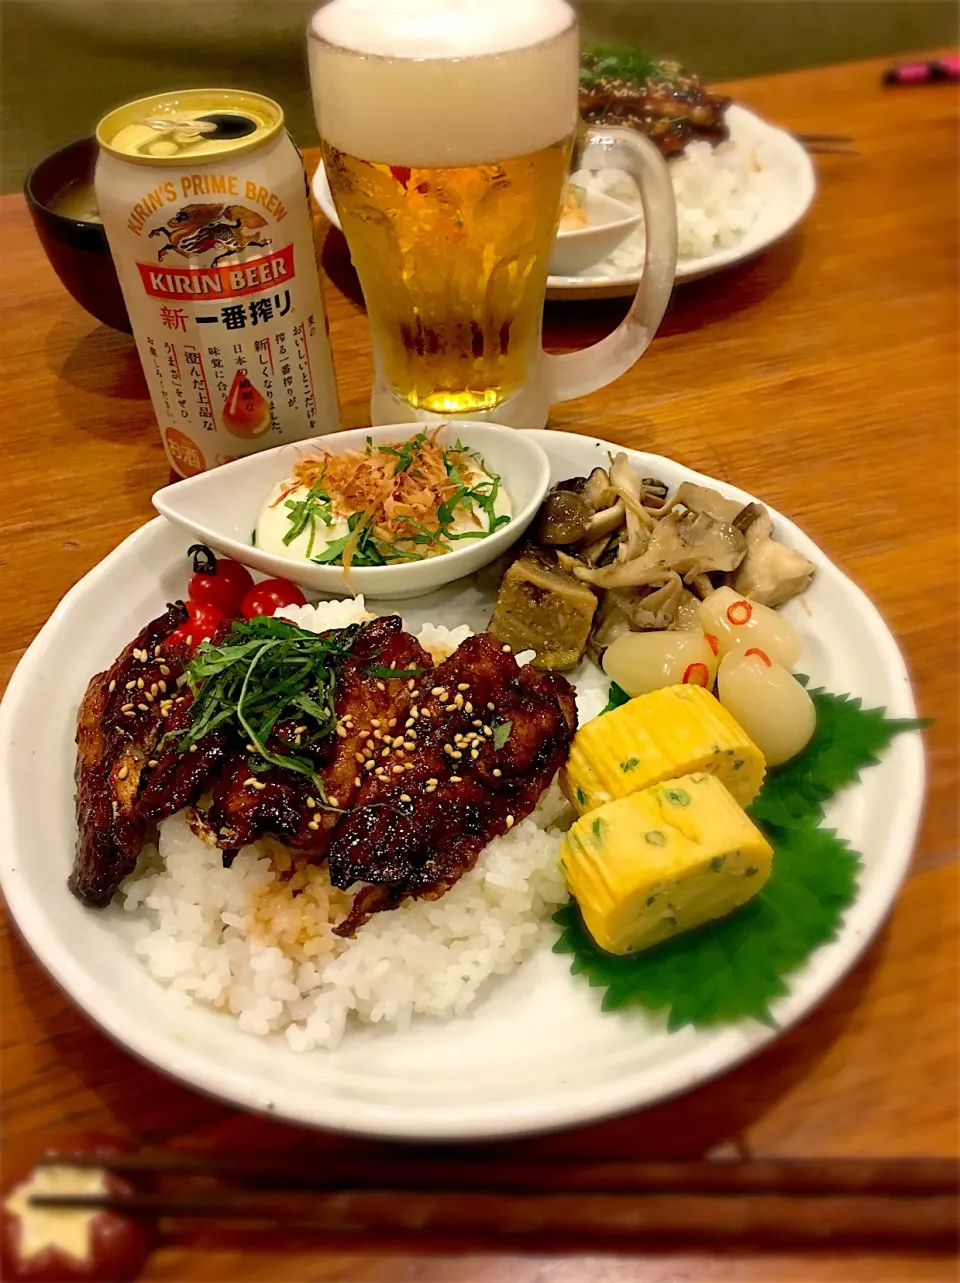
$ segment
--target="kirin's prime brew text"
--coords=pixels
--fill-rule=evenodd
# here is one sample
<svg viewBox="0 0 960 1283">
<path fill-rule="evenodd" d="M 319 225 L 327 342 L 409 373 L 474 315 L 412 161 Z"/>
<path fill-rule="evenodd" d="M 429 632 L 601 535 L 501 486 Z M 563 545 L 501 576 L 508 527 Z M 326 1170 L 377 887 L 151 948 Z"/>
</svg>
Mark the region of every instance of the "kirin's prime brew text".
<svg viewBox="0 0 960 1283">
<path fill-rule="evenodd" d="M 310 213 L 301 158 L 284 129 L 282 109 L 260 95 L 230 90 L 195 90 L 138 100 L 107 115 L 96 130 L 101 149 L 96 174 L 96 194 L 170 464 L 180 475 L 191 475 L 256 450 L 338 429 L 339 424 L 334 377 L 317 269 Z"/>
</svg>

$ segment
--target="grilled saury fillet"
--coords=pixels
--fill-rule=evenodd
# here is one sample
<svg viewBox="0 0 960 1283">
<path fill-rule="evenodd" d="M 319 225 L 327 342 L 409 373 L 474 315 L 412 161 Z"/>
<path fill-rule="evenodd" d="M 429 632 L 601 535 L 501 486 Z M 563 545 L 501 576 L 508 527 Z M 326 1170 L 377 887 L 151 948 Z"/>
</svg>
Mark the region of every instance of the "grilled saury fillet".
<svg viewBox="0 0 960 1283">
<path fill-rule="evenodd" d="M 164 647 L 165 640 L 188 617 L 182 603 L 175 603 L 143 629 L 107 671 L 95 675 L 88 686 L 78 714 L 76 767 L 78 839 L 74 868 L 69 880 L 70 889 L 86 905 L 99 907 L 107 905 L 121 881 L 136 867 L 145 827 L 137 803 L 143 772 L 177 702 L 176 683 L 190 655 L 184 646 Z"/>
<path fill-rule="evenodd" d="M 194 827 L 223 849 L 226 864 L 239 848 L 268 833 L 317 859 L 328 858 L 334 886 L 358 889 L 352 912 L 338 930 L 348 935 L 374 911 L 395 906 L 408 896 L 439 896 L 473 865 L 483 846 L 529 814 L 567 756 L 577 723 L 573 690 L 562 677 L 519 667 L 507 646 L 485 634 L 471 637 L 440 668 L 394 616 L 372 620 L 357 631 L 334 687 L 336 733 L 303 746 L 295 717 L 277 721 L 265 746 L 272 755 L 310 758 L 313 775 L 262 761 L 252 775 L 250 746 L 240 728 L 222 720 L 183 752 L 193 713 L 193 694 L 172 687 L 190 656 L 182 651 L 164 658 L 160 642 L 184 617 L 179 605 L 145 629 L 109 672 L 92 681 L 81 709 L 77 801 L 80 840 L 70 888 L 87 904 L 104 905 L 135 866 L 146 824 L 194 806 Z M 133 701 L 134 718 L 128 714 L 125 682 L 137 680 L 143 669 L 145 696 Z M 162 705 L 152 691 L 161 662 L 170 674 Z"/>
<path fill-rule="evenodd" d="M 372 884 L 360 892 L 349 917 L 337 930 L 347 935 L 373 910 L 394 906 L 408 895 L 438 897 L 473 865 L 483 847 L 529 814 L 567 756 L 577 719 L 573 690 L 563 677 L 519 667 L 509 648 L 486 633 L 473 636 L 421 683 L 414 693 L 404 746 L 371 776 L 359 793 L 356 806 L 335 828 L 327 854 L 333 885 L 346 889 L 358 882 Z"/>
</svg>

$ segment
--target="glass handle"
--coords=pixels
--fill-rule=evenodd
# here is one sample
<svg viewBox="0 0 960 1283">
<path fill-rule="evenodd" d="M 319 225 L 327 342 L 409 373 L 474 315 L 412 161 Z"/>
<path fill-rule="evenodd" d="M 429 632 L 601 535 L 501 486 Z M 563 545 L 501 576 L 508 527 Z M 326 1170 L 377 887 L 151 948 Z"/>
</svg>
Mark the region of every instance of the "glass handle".
<svg viewBox="0 0 960 1283">
<path fill-rule="evenodd" d="M 548 403 L 555 403 L 588 394 L 612 382 L 631 367 L 647 349 L 662 319 L 674 284 L 677 258 L 677 220 L 673 188 L 667 165 L 652 142 L 629 129 L 613 128 L 605 130 L 589 129 L 579 167 L 594 170 L 610 166 L 629 172 L 637 182 L 641 194 L 646 238 L 643 272 L 629 312 L 617 329 L 590 347 L 570 354 L 544 356 Z"/>
</svg>

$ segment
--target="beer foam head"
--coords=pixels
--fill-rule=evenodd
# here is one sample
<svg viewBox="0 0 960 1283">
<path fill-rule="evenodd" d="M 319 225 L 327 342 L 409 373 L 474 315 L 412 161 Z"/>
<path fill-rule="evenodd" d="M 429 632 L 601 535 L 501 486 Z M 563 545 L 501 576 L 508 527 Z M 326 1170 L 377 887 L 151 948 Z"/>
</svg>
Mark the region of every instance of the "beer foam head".
<svg viewBox="0 0 960 1283">
<path fill-rule="evenodd" d="M 334 0 L 314 16 L 311 29 L 320 39 L 358 53 L 401 58 L 455 58 L 485 56 L 525 48 L 553 39 L 574 24 L 573 14 L 565 0 Z"/>
<path fill-rule="evenodd" d="M 309 46 L 312 90 L 319 132 L 325 142 L 355 157 L 388 164 L 433 167 L 486 163 L 532 153 L 570 135 L 576 127 L 579 48 L 575 14 L 565 0 L 333 0 L 311 20 Z"/>
</svg>

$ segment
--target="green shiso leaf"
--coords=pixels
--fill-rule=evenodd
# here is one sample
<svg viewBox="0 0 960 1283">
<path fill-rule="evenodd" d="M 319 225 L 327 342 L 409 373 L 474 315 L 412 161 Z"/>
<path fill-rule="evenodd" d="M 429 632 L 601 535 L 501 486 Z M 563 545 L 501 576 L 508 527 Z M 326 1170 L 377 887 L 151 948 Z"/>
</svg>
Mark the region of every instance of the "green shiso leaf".
<svg viewBox="0 0 960 1283">
<path fill-rule="evenodd" d="M 610 685 L 608 698 L 608 702 L 601 711 L 599 717 L 629 702 L 631 697 L 615 682 Z"/>
<path fill-rule="evenodd" d="M 316 778 L 313 760 L 305 754 L 283 752 L 268 744 L 278 720 L 295 716 L 303 725 L 302 746 L 308 750 L 331 735 L 336 724 L 335 691 L 342 667 L 350 653 L 360 625 L 354 625 L 320 635 L 300 628 L 285 620 L 261 616 L 235 621 L 219 647 L 206 640 L 198 649 L 183 678 L 195 696 L 191 725 L 177 743 L 181 753 L 226 722 L 252 746 L 252 769 L 261 770 L 260 762 Z M 160 743 L 161 749 L 178 736 L 169 732 Z"/>
</svg>

